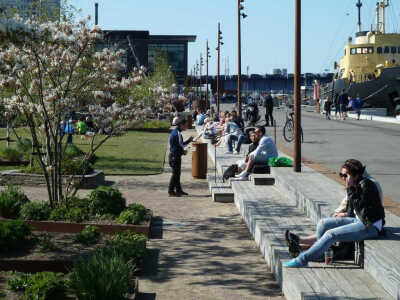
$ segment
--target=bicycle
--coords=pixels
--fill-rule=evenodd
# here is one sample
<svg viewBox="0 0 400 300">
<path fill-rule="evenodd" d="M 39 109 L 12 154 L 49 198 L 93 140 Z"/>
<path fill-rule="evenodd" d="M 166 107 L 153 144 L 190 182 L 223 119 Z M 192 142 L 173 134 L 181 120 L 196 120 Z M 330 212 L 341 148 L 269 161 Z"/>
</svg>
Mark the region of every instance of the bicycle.
<svg viewBox="0 0 400 300">
<path fill-rule="evenodd" d="M 292 142 L 294 139 L 294 112 L 292 111 L 289 113 L 288 109 L 286 112 L 286 119 L 285 124 L 283 130 L 283 136 L 286 142 Z M 304 140 L 303 131 L 301 127 L 300 126 L 301 138 L 301 142 L 305 141 Z M 293 108 L 293 106 L 290 106 L 288 107 Z"/>
</svg>

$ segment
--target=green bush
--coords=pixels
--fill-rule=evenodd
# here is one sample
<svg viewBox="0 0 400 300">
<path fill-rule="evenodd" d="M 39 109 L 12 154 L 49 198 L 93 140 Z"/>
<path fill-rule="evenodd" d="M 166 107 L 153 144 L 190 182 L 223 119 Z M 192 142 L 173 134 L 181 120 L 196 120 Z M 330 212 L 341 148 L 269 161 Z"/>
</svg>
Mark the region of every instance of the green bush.
<svg viewBox="0 0 400 300">
<path fill-rule="evenodd" d="M 117 220 L 117 222 L 124 224 L 131 224 L 136 225 L 141 223 L 144 221 L 146 214 L 146 209 L 143 205 L 134 203 L 130 205 L 129 205 L 127 209 L 122 212 Z"/>
<path fill-rule="evenodd" d="M 70 281 L 70 288 L 79 300 L 107 300 L 111 299 L 116 300 L 125 300 L 128 293 L 132 293 L 132 286 L 133 266 L 129 261 L 127 264 L 123 257 L 115 254 L 109 255 L 103 252 L 99 251 L 89 258 L 90 259 L 81 260 L 75 263 L 69 277 Z"/>
<path fill-rule="evenodd" d="M 123 256 L 127 261 L 130 260 L 134 261 L 135 263 L 143 259 L 146 253 L 146 244 L 147 240 L 146 236 L 141 234 L 137 234 L 129 230 L 125 230 L 115 235 L 109 240 L 107 242 L 106 246 L 103 250 L 109 253 L 116 253 Z"/>
<path fill-rule="evenodd" d="M 40 249 L 44 252 L 48 252 L 56 250 L 57 248 L 51 239 L 51 235 L 47 233 L 43 234 L 39 237 L 39 243 Z"/>
<path fill-rule="evenodd" d="M 13 249 L 22 243 L 25 239 L 25 238 L 31 234 L 31 227 L 20 220 L 12 220 L 0 222 L 0 250 L 8 250 Z"/>
<path fill-rule="evenodd" d="M 27 288 L 25 290 L 24 296 L 24 300 L 45 300 L 64 299 L 66 292 L 66 283 L 64 279 L 62 274 L 58 274 L 51 272 L 42 272 L 34 274 L 30 277 Z"/>
<path fill-rule="evenodd" d="M 23 153 L 27 154 L 29 153 L 28 157 L 29 155 L 30 157 L 30 153 L 32 150 L 32 143 L 31 139 L 27 138 L 22 138 L 21 140 L 17 142 L 17 147 L 16 145 L 17 150 Z"/>
<path fill-rule="evenodd" d="M 73 144 L 68 144 L 66 147 L 64 154 L 64 158 L 68 158 L 70 159 L 75 158 L 81 156 L 82 156 L 86 153 L 80 149 L 80 148 Z"/>
<path fill-rule="evenodd" d="M 49 220 L 56 221 L 68 221 L 78 223 L 80 223 L 84 221 L 89 219 L 89 215 L 87 210 L 79 207 L 72 207 L 68 208 L 64 205 L 61 205 L 52 210 L 49 217 Z"/>
<path fill-rule="evenodd" d="M 92 165 L 89 161 L 85 160 L 86 161 L 71 159 L 63 159 L 61 165 L 61 170 L 62 174 L 67 175 L 84 175 L 92 173 L 94 169 Z M 34 162 L 31 167 L 29 165 L 22 170 L 24 173 L 35 174 L 43 174 L 43 172 L 42 168 L 37 160 L 34 160 Z"/>
<path fill-rule="evenodd" d="M 11 162 L 15 162 L 22 161 L 24 157 L 24 153 L 20 151 L 15 148 L 9 147 L 7 147 L 0 150 L 0 157 L 1 157 L 6 160 Z"/>
<path fill-rule="evenodd" d="M 75 238 L 75 242 L 80 243 L 86 245 L 91 245 L 96 244 L 100 240 L 101 234 L 97 227 L 88 225 L 78 234 L 77 234 Z"/>
<path fill-rule="evenodd" d="M 7 284 L 7 288 L 12 291 L 16 292 L 21 291 L 25 291 L 25 289 L 29 286 L 29 282 L 31 275 L 29 274 L 23 273 L 19 273 L 14 277 L 8 280 Z"/>
<path fill-rule="evenodd" d="M 5 190 L 0 193 L 0 216 L 7 218 L 16 218 L 19 216 L 21 207 L 26 203 L 30 201 L 28 198 L 20 188 L 15 186 L 8 186 Z"/>
<path fill-rule="evenodd" d="M 50 215 L 50 207 L 48 203 L 49 202 L 28 202 L 21 207 L 20 213 L 20 217 L 24 220 L 35 220 L 37 221 L 48 220 Z"/>
<path fill-rule="evenodd" d="M 118 215 L 125 209 L 126 205 L 126 201 L 123 197 L 121 193 L 118 189 L 111 187 L 103 186 L 99 186 L 89 194 L 89 204 L 90 212 L 95 215 L 100 215 L 109 214 Z"/>
</svg>

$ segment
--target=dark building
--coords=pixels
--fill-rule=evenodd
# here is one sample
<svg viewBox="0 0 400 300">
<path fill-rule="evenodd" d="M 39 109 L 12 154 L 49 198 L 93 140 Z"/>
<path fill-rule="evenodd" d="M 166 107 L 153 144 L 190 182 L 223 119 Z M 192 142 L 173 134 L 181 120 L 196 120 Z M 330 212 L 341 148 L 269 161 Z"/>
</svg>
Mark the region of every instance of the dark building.
<svg viewBox="0 0 400 300">
<path fill-rule="evenodd" d="M 169 35 L 150 35 L 148 31 L 128 31 L 108 30 L 103 31 L 105 43 L 98 47 L 110 47 L 115 46 L 120 49 L 124 49 L 126 53 L 124 61 L 127 67 L 126 72 L 130 72 L 134 67 L 144 66 L 151 71 L 154 63 L 156 52 L 159 50 L 164 50 L 168 55 L 168 59 L 171 69 L 175 76 L 178 84 L 183 84 L 186 78 L 188 70 L 188 42 L 195 42 L 197 36 Z"/>
</svg>

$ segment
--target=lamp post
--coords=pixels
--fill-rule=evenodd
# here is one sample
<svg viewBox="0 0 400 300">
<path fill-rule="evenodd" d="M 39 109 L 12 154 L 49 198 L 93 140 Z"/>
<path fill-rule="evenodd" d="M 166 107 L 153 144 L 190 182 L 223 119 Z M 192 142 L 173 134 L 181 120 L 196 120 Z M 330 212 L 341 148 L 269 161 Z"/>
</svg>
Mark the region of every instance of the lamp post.
<svg viewBox="0 0 400 300">
<path fill-rule="evenodd" d="M 206 108 L 208 109 L 210 108 L 209 97 L 208 88 L 208 84 L 209 66 L 209 58 L 211 58 L 210 51 L 210 49 L 208 45 L 208 41 L 207 39 L 206 48 Z"/>
<path fill-rule="evenodd" d="M 218 30 L 217 45 L 218 45 L 216 49 L 217 51 L 217 88 L 216 92 L 217 110 L 218 115 L 220 112 L 220 103 L 219 99 L 220 91 L 220 53 L 221 47 L 224 43 L 222 41 L 222 33 L 220 29 L 220 23 L 218 23 Z"/>
<path fill-rule="evenodd" d="M 295 21 L 295 63 L 294 86 L 294 172 L 301 172 L 301 102 L 300 85 L 301 63 L 301 0 L 296 0 L 295 16 L 296 20 Z"/>
<path fill-rule="evenodd" d="M 241 118 L 242 114 L 241 95 L 241 17 L 245 18 L 248 16 L 242 11 L 245 7 L 241 4 L 244 3 L 244 0 L 238 0 L 238 73 L 237 88 L 238 108 L 238 114 Z"/>
<path fill-rule="evenodd" d="M 199 66 L 200 70 L 199 75 L 200 75 L 199 77 L 200 99 L 201 106 L 204 107 L 202 104 L 203 104 L 202 93 L 202 66 L 204 65 L 203 61 L 203 57 L 201 52 L 200 54 L 200 62 Z M 207 110 L 207 107 L 206 108 Z"/>
<path fill-rule="evenodd" d="M 197 99 L 199 99 L 199 86 L 197 78 L 199 70 L 199 63 L 196 59 L 195 75 L 196 79 L 196 83 Z M 200 104 L 201 104 L 199 100 L 199 107 L 201 107 Z"/>
</svg>

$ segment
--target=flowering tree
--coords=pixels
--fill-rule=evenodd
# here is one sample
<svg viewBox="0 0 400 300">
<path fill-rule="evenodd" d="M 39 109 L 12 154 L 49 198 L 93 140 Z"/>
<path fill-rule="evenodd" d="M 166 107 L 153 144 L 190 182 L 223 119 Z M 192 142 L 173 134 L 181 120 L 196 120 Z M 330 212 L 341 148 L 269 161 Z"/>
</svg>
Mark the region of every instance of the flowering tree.
<svg viewBox="0 0 400 300">
<path fill-rule="evenodd" d="M 104 135 L 97 137 L 96 133 L 92 136 L 89 149 L 84 158 L 89 159 L 100 146 L 113 135 L 120 133 L 124 126 L 124 120 L 134 114 L 135 106 L 132 101 L 121 105 L 114 101 L 119 95 L 141 81 L 141 76 L 134 74 L 126 78 L 119 78 L 120 70 L 124 68 L 120 60 L 124 52 L 105 48 L 101 51 L 96 51 L 96 43 L 101 37 L 101 30 L 97 27 L 91 29 L 87 25 L 87 19 L 75 24 L 68 22 L 55 22 L 41 23 L 36 20 L 23 20 L 16 17 L 12 19 L 0 19 L 0 37 L 2 42 L 0 50 L 0 84 L 2 88 L 12 91 L 12 96 L 2 99 L 5 110 L 23 115 L 30 130 L 33 146 L 46 180 L 49 200 L 52 207 L 74 195 L 80 184 L 74 184 L 72 176 L 67 184 L 63 184 L 61 169 L 62 157 L 66 147 L 63 129 L 61 125 L 65 115 L 73 111 L 85 111 L 92 115 L 95 126 L 102 129 Z M 39 136 L 43 136 L 43 144 Z"/>
</svg>

